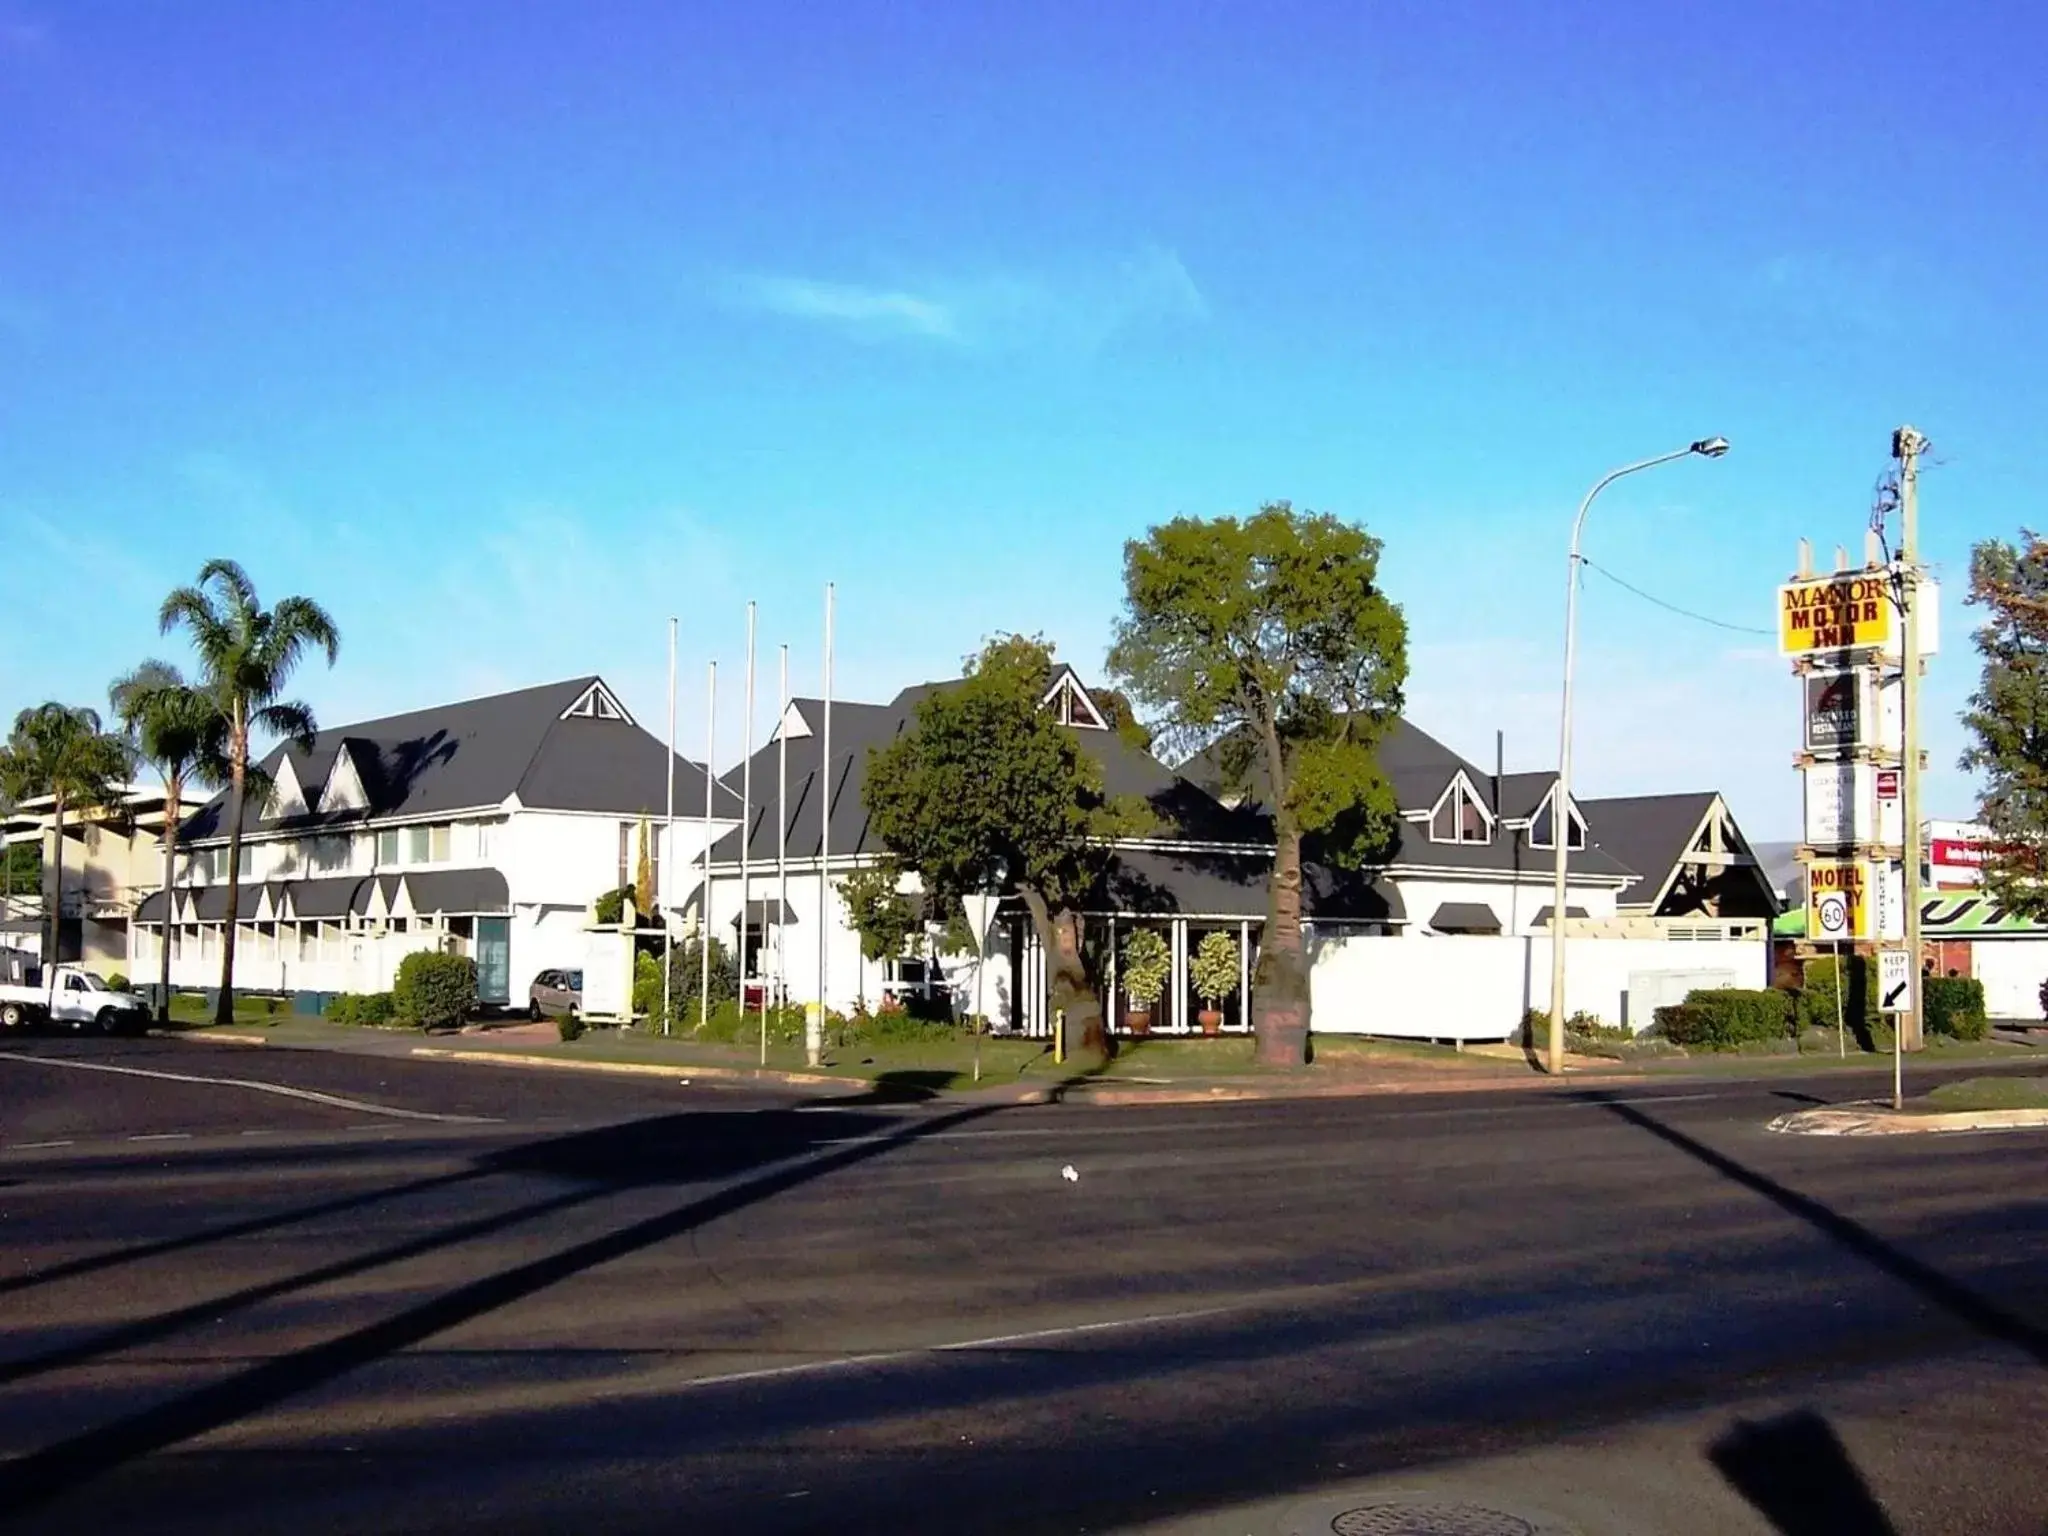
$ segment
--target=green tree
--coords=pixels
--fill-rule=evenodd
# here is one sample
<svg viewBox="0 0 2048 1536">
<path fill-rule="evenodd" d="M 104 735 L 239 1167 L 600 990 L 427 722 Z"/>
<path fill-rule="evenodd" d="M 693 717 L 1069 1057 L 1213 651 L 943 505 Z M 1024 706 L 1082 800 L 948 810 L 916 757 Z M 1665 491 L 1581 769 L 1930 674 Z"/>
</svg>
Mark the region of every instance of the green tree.
<svg viewBox="0 0 2048 1536">
<path fill-rule="evenodd" d="M 638 823 L 636 869 L 633 896 L 636 912 L 642 921 L 652 916 L 656 909 L 657 896 L 650 853 L 650 826 L 648 818 L 643 816 Z"/>
<path fill-rule="evenodd" d="M 20 712 L 5 747 L 0 747 L 0 790 L 12 803 L 44 796 L 51 798 L 54 830 L 53 882 L 46 914 L 45 965 L 54 965 L 60 956 L 60 927 L 63 901 L 64 833 L 68 814 L 111 813 L 121 808 L 130 759 L 128 745 L 118 736 L 104 731 L 100 715 L 90 708 L 49 702 Z"/>
<path fill-rule="evenodd" d="M 1051 1002 L 1064 1021 L 1066 1050 L 1074 1061 L 1100 1060 L 1108 1052 L 1101 1005 L 1083 958 L 1079 905 L 1103 876 L 1109 839 L 1143 830 L 1142 810 L 1105 794 L 1098 765 L 1080 751 L 1074 735 L 1039 707 L 1054 678 L 1051 649 L 1040 640 L 1012 635 L 995 640 L 969 662 L 964 680 L 921 701 L 915 723 L 886 747 L 870 751 L 864 795 L 874 831 L 902 867 L 917 872 L 930 899 L 943 904 L 984 889 L 1014 890 L 1027 906 L 1047 956 Z"/>
<path fill-rule="evenodd" d="M 2001 540 L 1983 541 L 1972 552 L 1969 603 L 1986 611 L 1974 641 L 1983 661 L 1979 686 L 1962 718 L 1973 740 L 1961 757 L 1961 766 L 1981 776 L 1979 818 L 1993 835 L 1983 874 L 1989 893 L 2009 910 L 2037 919 L 2048 917 L 2048 717 L 2048 542 L 2027 531 L 2018 546 Z"/>
<path fill-rule="evenodd" d="M 161 605 L 160 626 L 164 634 L 180 627 L 189 630 L 199 661 L 199 687 L 212 699 L 225 721 L 224 753 L 228 786 L 228 902 L 216 1022 L 225 1025 L 233 1020 L 233 980 L 244 810 L 251 784 L 251 735 L 262 731 L 307 750 L 318 727 L 308 706 L 280 697 L 307 651 L 323 650 L 331 667 L 339 655 L 339 632 L 328 613 L 310 598 L 290 595 L 266 611 L 247 573 L 233 560 L 213 559 L 202 566 L 195 584 L 174 590 Z"/>
<path fill-rule="evenodd" d="M 163 844 L 163 889 L 166 905 L 161 933 L 158 1020 L 167 1020 L 171 978 L 170 903 L 175 883 L 175 863 L 185 790 L 195 784 L 218 784 L 225 775 L 226 722 L 211 695 L 188 684 L 174 666 L 152 659 L 113 683 L 109 692 L 113 710 L 124 726 L 137 756 L 160 773 L 165 793 Z"/>
<path fill-rule="evenodd" d="M 1125 609 L 1109 659 L 1114 676 L 1152 715 L 1163 744 L 1190 752 L 1220 742 L 1226 778 L 1253 787 L 1273 818 L 1277 846 L 1252 1010 L 1261 1062 L 1299 1065 L 1306 1060 L 1310 994 L 1301 925 L 1304 838 L 1312 839 L 1318 856 L 1354 868 L 1382 854 L 1396 826 L 1396 803 L 1376 760 L 1375 746 L 1398 716 L 1406 673 L 1405 621 L 1378 584 L 1379 541 L 1352 524 L 1276 501 L 1245 518 L 1176 519 L 1125 545 Z"/>
</svg>

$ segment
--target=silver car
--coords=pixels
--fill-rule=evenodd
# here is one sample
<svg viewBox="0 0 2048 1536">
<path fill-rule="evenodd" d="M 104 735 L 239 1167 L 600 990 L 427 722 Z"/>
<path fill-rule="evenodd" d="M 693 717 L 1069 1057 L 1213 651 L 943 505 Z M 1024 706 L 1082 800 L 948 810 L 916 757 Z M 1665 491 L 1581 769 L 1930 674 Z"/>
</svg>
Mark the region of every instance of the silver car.
<svg viewBox="0 0 2048 1536">
<path fill-rule="evenodd" d="M 581 1013 L 583 974 L 582 970 L 544 970 L 536 976 L 529 989 L 529 1017 L 536 1022 L 549 1017 L 575 1016 Z"/>
</svg>

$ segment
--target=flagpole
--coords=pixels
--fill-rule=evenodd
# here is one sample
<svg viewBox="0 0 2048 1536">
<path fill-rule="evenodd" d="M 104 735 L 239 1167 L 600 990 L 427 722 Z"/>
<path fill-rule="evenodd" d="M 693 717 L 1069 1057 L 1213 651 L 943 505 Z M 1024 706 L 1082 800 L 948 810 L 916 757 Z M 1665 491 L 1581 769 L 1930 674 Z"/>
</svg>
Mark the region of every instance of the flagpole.
<svg viewBox="0 0 2048 1536">
<path fill-rule="evenodd" d="M 671 616 L 668 627 L 668 686 L 666 798 L 663 857 L 663 867 L 675 880 L 675 788 L 677 657 L 677 619 Z M 664 937 L 662 969 L 662 1003 L 661 1032 L 665 1037 L 671 1033 L 671 968 L 673 949 L 673 932 L 668 913 L 662 915 Z M 662 906 L 661 882 L 657 880 L 656 905 Z"/>
<path fill-rule="evenodd" d="M 830 893 L 829 868 L 829 824 L 832 807 L 832 762 L 831 745 L 834 585 L 828 582 L 826 589 L 823 664 L 819 877 L 818 1006 L 816 1017 L 807 1021 L 807 1061 L 813 1067 L 821 1066 L 825 1017 L 828 1004 L 828 940 Z"/>
<path fill-rule="evenodd" d="M 781 711 L 778 717 L 777 870 L 777 893 L 776 964 L 775 987 L 777 1007 L 786 1006 L 787 997 L 785 944 L 788 923 L 787 850 L 788 806 L 788 762 L 786 725 L 790 707 L 788 676 L 788 645 L 783 643 L 779 652 L 779 690 L 781 698 Z"/>
<path fill-rule="evenodd" d="M 700 1031 L 708 1024 L 712 929 L 711 908 L 711 876 L 713 833 L 716 697 L 717 665 L 714 659 L 708 666 L 707 733 L 704 774 L 706 782 L 703 832 L 704 842 L 704 875 L 700 913 Z"/>
<path fill-rule="evenodd" d="M 745 984 L 747 977 L 748 904 L 751 894 L 750 865 L 751 789 L 755 695 L 756 605 L 751 599 L 747 605 L 747 641 L 744 696 L 742 787 L 742 813 L 740 829 L 741 890 L 737 935 L 737 971 L 740 989 L 739 1008 L 742 1024 L 745 1016 Z M 760 1065 L 767 1065 L 767 1031 L 765 1009 L 761 1018 Z"/>
</svg>

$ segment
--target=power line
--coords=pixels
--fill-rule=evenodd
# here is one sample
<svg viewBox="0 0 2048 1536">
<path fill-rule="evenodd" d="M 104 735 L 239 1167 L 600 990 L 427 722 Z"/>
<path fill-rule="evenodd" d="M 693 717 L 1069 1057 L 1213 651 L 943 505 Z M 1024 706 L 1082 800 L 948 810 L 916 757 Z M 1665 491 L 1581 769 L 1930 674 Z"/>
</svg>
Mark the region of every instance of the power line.
<svg viewBox="0 0 2048 1536">
<path fill-rule="evenodd" d="M 1637 587 L 1582 555 L 1581 563 L 1642 600 L 1678 615 L 1710 626 L 1737 633 L 1769 636 L 1776 633 L 1772 629 L 1728 622 L 1677 606 Z"/>
</svg>

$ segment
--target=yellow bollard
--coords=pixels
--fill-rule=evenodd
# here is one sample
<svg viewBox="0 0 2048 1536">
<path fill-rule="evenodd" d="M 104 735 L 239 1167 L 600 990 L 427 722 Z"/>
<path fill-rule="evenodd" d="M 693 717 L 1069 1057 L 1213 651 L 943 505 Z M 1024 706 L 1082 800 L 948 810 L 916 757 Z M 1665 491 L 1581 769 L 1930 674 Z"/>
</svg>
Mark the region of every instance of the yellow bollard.
<svg viewBox="0 0 2048 1536">
<path fill-rule="evenodd" d="M 1065 1064 L 1064 1043 L 1064 1009 L 1055 1009 L 1054 1014 L 1053 1027 L 1053 1044 L 1055 1064 Z"/>
</svg>

